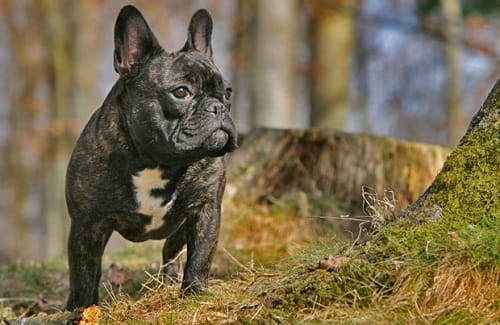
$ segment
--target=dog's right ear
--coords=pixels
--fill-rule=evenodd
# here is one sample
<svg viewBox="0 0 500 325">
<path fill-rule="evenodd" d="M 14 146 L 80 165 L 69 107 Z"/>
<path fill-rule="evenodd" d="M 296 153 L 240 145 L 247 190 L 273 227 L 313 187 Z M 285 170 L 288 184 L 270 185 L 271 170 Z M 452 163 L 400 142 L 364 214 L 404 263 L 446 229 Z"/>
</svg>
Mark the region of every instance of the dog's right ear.
<svg viewBox="0 0 500 325">
<path fill-rule="evenodd" d="M 136 74 L 141 64 L 148 60 L 157 50 L 161 48 L 156 38 L 150 29 L 146 21 L 138 9 L 131 5 L 127 5 L 121 9 L 115 24 L 114 35 L 114 41 L 115 45 L 114 54 L 114 70 L 122 76 L 132 76 Z"/>
</svg>

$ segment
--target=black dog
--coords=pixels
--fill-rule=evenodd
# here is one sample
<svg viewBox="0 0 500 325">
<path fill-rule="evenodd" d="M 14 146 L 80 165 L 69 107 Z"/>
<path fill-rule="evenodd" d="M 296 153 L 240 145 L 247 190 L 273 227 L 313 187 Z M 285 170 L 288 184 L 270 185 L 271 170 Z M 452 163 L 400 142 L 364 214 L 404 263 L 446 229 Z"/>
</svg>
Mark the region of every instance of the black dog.
<svg viewBox="0 0 500 325">
<path fill-rule="evenodd" d="M 187 260 L 181 288 L 183 293 L 196 293 L 202 291 L 206 284 L 210 266 L 218 240 L 221 201 L 225 184 L 225 164 L 223 156 L 237 147 L 237 136 L 234 124 L 229 114 L 231 90 L 213 62 L 211 45 L 212 19 L 206 10 L 198 10 L 191 19 L 186 45 L 179 51 L 169 54 L 161 47 L 140 12 L 132 6 L 125 6 L 120 12 L 115 25 L 114 69 L 121 75 L 102 105 L 92 116 L 78 140 L 68 167 L 66 183 L 66 197 L 71 223 L 68 247 L 70 276 L 70 293 L 66 308 L 83 307 L 98 303 L 98 289 L 101 273 L 101 260 L 106 243 L 114 230 L 129 240 L 138 242 L 150 239 L 166 239 L 163 250 L 164 272 L 168 276 L 176 279 L 179 268 L 177 263 L 170 263 L 187 243 Z"/>
</svg>

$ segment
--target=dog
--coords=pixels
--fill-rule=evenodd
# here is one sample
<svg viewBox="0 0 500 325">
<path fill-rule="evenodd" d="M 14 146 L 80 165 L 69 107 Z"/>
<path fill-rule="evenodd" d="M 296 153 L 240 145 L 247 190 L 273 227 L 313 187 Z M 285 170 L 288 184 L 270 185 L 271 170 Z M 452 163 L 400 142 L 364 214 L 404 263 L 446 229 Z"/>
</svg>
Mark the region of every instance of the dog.
<svg viewBox="0 0 500 325">
<path fill-rule="evenodd" d="M 189 24 L 187 41 L 181 51 L 167 52 L 161 47 L 140 11 L 131 5 L 122 8 L 117 18 L 114 31 L 114 69 L 120 76 L 100 108 L 94 112 L 77 141 L 69 162 L 66 180 L 66 199 L 71 222 L 68 244 L 68 254 L 70 277 L 70 291 L 66 306 L 67 310 L 97 304 L 102 258 L 105 246 L 113 231 L 134 242 L 166 239 L 163 248 L 163 273 L 170 278 L 178 278 L 179 264 L 173 262 L 183 247 L 187 244 L 187 257 L 181 288 L 182 295 L 202 292 L 206 286 L 210 267 L 217 244 L 220 225 L 221 202 L 225 185 L 225 154 L 237 149 L 237 132 L 230 114 L 231 88 L 214 63 L 211 42 L 213 21 L 207 10 L 201 9 L 194 13 Z"/>
</svg>

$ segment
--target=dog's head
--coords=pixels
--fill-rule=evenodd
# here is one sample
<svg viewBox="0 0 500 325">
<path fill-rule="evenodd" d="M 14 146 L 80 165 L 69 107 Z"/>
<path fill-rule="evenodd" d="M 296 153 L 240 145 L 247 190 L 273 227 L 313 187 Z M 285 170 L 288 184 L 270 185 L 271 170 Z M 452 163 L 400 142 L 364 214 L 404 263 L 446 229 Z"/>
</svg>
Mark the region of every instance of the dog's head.
<svg viewBox="0 0 500 325">
<path fill-rule="evenodd" d="M 179 163 L 188 162 L 209 156 L 220 156 L 237 148 L 237 133 L 230 115 L 230 106 L 231 87 L 224 79 L 213 61 L 211 44 L 212 20 L 208 12 L 203 9 L 197 11 L 193 16 L 189 25 L 187 41 L 182 49 L 176 52 L 168 53 L 161 47 L 141 13 L 134 6 L 125 6 L 119 13 L 115 27 L 114 69 L 120 74 L 124 88 L 126 104 L 121 106 L 132 139 L 139 150 L 161 163 L 175 162 Z"/>
</svg>

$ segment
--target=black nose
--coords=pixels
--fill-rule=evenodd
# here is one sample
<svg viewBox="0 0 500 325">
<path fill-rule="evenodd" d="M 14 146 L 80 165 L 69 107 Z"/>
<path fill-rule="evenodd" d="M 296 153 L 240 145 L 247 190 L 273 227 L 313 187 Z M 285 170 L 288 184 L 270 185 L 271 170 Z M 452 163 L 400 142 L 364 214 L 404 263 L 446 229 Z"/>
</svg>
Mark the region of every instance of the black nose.
<svg viewBox="0 0 500 325">
<path fill-rule="evenodd" d="M 215 103 L 210 105 L 205 108 L 206 111 L 214 114 L 217 115 L 224 113 L 226 110 L 225 106 L 223 104 L 219 103 Z"/>
</svg>

